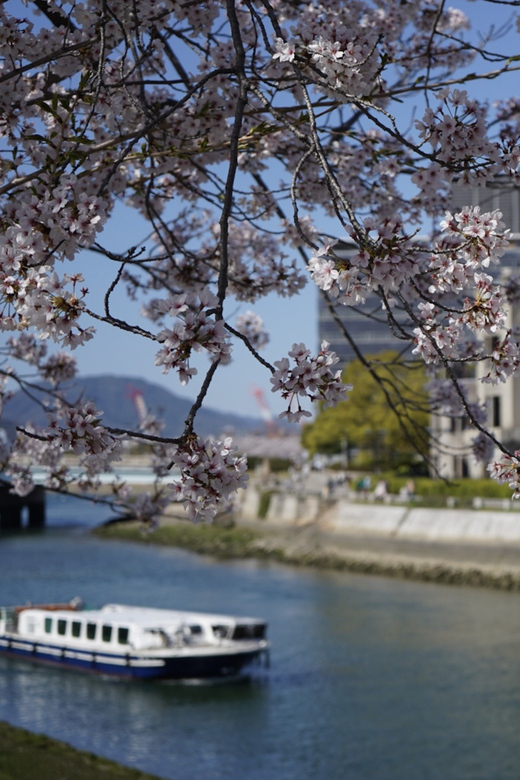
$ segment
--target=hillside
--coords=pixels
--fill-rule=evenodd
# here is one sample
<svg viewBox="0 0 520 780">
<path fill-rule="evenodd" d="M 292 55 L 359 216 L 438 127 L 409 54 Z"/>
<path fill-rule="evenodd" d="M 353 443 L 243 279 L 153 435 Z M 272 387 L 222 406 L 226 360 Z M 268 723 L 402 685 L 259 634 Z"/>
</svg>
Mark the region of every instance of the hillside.
<svg viewBox="0 0 520 780">
<path fill-rule="evenodd" d="M 138 423 L 138 415 L 134 398 L 136 394 L 142 394 L 147 411 L 166 422 L 164 434 L 168 436 L 178 435 L 182 430 L 183 424 L 191 405 L 190 401 L 174 394 L 163 387 L 139 378 L 104 375 L 78 378 L 71 386 L 67 396 L 74 400 L 82 397 L 92 400 L 100 410 L 105 411 L 102 420 L 105 425 L 118 428 L 135 429 Z M 226 413 L 205 407 L 198 412 L 196 430 L 202 436 L 217 435 L 229 430 L 237 434 L 261 430 L 264 422 L 259 418 Z M 16 425 L 24 425 L 30 422 L 39 427 L 46 424 L 45 414 L 35 401 L 19 390 L 5 405 L 0 425 L 4 428 L 9 437 L 13 435 Z M 40 393 L 40 398 L 46 397 Z"/>
</svg>

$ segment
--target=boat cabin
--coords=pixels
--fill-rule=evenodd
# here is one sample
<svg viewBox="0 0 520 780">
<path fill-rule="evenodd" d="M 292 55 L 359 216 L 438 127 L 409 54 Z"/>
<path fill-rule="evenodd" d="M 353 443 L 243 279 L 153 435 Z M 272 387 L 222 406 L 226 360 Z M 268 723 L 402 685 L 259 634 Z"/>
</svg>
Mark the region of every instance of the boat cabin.
<svg viewBox="0 0 520 780">
<path fill-rule="evenodd" d="M 32 606 L 0 609 L 0 634 L 12 632 L 33 641 L 96 649 L 103 648 L 121 651 L 126 647 L 130 650 L 149 650 L 186 645 L 231 643 L 250 640 L 261 640 L 265 638 L 266 626 L 264 621 L 251 618 L 235 618 L 210 614 L 124 606 L 116 604 L 109 604 L 98 610 L 84 610 L 68 605 Z"/>
</svg>

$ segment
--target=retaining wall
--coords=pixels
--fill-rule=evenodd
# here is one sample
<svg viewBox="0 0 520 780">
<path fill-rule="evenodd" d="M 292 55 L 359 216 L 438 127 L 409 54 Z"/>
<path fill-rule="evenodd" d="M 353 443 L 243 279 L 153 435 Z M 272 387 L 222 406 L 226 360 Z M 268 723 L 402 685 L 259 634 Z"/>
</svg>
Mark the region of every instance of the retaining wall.
<svg viewBox="0 0 520 780">
<path fill-rule="evenodd" d="M 482 510 L 440 509 L 366 503 L 355 503 L 345 498 L 323 499 L 316 495 L 299 496 L 293 492 L 272 494 L 267 515 L 264 519 L 267 525 L 271 524 L 297 526 L 313 522 L 323 529 L 348 535 L 373 535 L 380 538 L 417 540 L 436 542 L 512 542 L 520 544 L 520 514 L 515 512 Z M 246 520 L 257 520 L 261 493 L 251 486 L 246 492 L 239 515 Z"/>
</svg>

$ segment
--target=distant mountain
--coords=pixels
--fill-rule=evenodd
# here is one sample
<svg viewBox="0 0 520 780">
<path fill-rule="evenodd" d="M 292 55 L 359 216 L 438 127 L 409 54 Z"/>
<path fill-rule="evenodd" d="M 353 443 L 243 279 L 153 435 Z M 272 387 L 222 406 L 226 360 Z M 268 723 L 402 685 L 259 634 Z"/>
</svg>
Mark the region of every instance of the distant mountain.
<svg viewBox="0 0 520 780">
<path fill-rule="evenodd" d="M 68 398 L 74 400 L 82 397 L 93 401 L 97 408 L 104 411 L 102 420 L 103 424 L 111 427 L 135 430 L 139 421 L 138 411 L 139 397 L 143 400 L 147 411 L 165 422 L 164 436 L 175 436 L 182 432 L 184 421 L 191 406 L 191 402 L 167 390 L 163 387 L 136 377 L 126 377 L 107 375 L 78 378 L 69 385 Z M 237 434 L 263 430 L 263 419 L 218 411 L 204 406 L 197 414 L 196 423 L 196 432 L 203 436 L 218 435 L 227 430 Z M 22 391 L 18 391 L 5 405 L 0 423 L 10 438 L 13 434 L 16 426 L 31 423 L 37 426 L 45 426 L 47 422 L 45 414 L 34 400 L 29 397 Z"/>
</svg>

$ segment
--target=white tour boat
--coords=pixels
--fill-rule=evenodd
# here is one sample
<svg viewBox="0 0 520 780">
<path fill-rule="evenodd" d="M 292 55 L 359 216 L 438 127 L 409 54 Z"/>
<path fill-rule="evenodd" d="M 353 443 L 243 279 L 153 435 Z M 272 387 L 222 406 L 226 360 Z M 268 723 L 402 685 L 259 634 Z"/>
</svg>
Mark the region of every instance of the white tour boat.
<svg viewBox="0 0 520 780">
<path fill-rule="evenodd" d="M 254 660 L 268 657 L 269 644 L 266 638 L 266 621 L 254 618 L 113 604 L 108 604 L 99 609 L 86 609 L 78 598 L 69 603 L 0 607 L 0 654 L 86 671 L 142 679 L 163 679 L 216 678 L 237 675 Z"/>
</svg>

